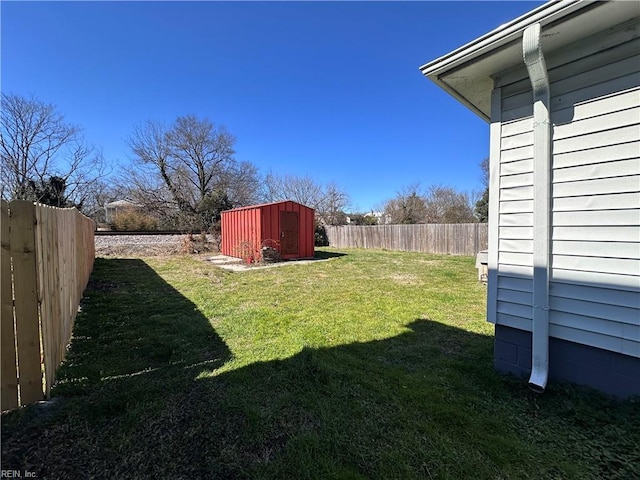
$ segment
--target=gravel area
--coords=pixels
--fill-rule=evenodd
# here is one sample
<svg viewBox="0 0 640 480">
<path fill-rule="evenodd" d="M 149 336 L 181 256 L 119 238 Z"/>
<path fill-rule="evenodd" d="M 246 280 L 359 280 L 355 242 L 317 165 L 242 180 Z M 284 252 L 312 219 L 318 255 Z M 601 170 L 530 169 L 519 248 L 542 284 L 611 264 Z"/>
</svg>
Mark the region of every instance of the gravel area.
<svg viewBox="0 0 640 480">
<path fill-rule="evenodd" d="M 153 245 L 171 243 L 180 243 L 185 237 L 185 235 L 107 235 L 101 236 L 95 235 L 95 242 L 96 248 L 109 246 L 130 245 L 142 245 L 149 244 Z"/>
<path fill-rule="evenodd" d="M 214 252 L 218 250 L 218 246 L 217 239 L 212 235 L 207 235 L 207 239 L 209 243 L 203 246 L 199 241 L 201 235 L 193 235 L 194 242 L 189 242 L 187 235 L 110 235 L 100 236 L 96 235 L 95 240 L 96 256 L 145 256 L 168 255 L 182 253 L 195 253 Z"/>
</svg>

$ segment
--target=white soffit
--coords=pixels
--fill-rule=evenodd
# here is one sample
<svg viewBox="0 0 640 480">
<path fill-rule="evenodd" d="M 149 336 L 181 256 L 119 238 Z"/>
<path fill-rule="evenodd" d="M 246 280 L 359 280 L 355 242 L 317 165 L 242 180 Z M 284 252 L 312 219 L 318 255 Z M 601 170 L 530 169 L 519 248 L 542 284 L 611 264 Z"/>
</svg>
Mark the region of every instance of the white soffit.
<svg viewBox="0 0 640 480">
<path fill-rule="evenodd" d="M 556 2 L 550 2 L 516 19 L 450 53 L 420 67 L 421 72 L 488 122 L 490 118 L 491 108 L 491 92 L 493 88 L 493 75 L 518 65 L 523 65 L 521 44 L 523 32 L 529 25 L 540 23 L 542 27 L 542 44 L 545 54 L 640 15 L 640 4 L 634 1 L 617 0 L 605 2 L 596 2 L 581 0 L 565 0 Z"/>
</svg>

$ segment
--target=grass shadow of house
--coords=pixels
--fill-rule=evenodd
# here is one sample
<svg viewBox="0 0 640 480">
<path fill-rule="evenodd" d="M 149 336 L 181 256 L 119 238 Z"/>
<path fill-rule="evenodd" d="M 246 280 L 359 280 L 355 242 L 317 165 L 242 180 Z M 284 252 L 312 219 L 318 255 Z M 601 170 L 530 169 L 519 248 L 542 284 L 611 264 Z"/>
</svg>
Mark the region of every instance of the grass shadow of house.
<svg viewBox="0 0 640 480">
<path fill-rule="evenodd" d="M 588 445 L 602 447 L 622 432 L 629 435 L 628 451 L 616 452 L 621 462 L 632 458 L 640 413 L 629 404 L 621 408 L 609 406 L 604 399 L 588 408 L 600 411 L 601 424 L 587 423 L 570 429 L 585 416 L 579 395 L 551 389 L 543 399 L 532 396 L 520 382 L 503 378 L 492 370 L 492 338 L 422 318 L 414 320 L 399 336 L 326 348 L 305 348 L 290 358 L 254 363 L 234 370 L 216 371 L 232 359 L 232 352 L 197 307 L 140 260 L 99 259 L 75 328 L 74 338 L 51 403 L 31 406 L 3 417 L 3 468 L 28 469 L 43 478 L 286 478 L 462 478 L 473 472 L 475 478 L 518 477 L 529 470 L 543 476 L 581 477 L 586 469 L 573 456 L 575 439 L 598 437 Z M 543 434 L 561 431 L 551 438 Z"/>
</svg>

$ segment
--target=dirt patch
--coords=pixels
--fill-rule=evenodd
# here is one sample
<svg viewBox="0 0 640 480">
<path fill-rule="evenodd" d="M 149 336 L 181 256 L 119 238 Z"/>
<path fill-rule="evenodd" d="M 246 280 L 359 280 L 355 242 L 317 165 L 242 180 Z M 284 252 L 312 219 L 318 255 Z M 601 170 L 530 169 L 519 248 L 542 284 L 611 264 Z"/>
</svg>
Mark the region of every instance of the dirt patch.
<svg viewBox="0 0 640 480">
<path fill-rule="evenodd" d="M 413 274 L 394 274 L 390 276 L 391 280 L 400 285 L 407 286 L 413 286 L 421 284 L 422 282 L 418 280 L 417 276 Z"/>
<path fill-rule="evenodd" d="M 216 255 L 205 259 L 207 261 L 221 268 L 237 272 L 259 269 L 279 267 L 287 265 L 299 265 L 322 261 L 326 261 L 329 259 L 323 259 L 317 258 L 288 260 L 271 263 L 254 263 L 248 264 L 241 259 L 224 255 Z"/>
</svg>

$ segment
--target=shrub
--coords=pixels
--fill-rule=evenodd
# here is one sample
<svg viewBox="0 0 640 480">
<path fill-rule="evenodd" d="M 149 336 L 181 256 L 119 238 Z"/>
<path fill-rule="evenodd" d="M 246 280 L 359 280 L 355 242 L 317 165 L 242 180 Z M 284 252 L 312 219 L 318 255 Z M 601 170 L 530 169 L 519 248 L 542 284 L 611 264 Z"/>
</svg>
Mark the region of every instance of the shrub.
<svg viewBox="0 0 640 480">
<path fill-rule="evenodd" d="M 187 254 L 196 254 L 213 251 L 214 247 L 213 243 L 209 241 L 206 233 L 202 232 L 201 234 L 197 235 L 190 233 L 183 238 L 181 242 L 181 252 Z"/>
<path fill-rule="evenodd" d="M 113 217 L 109 225 L 112 230 L 121 231 L 148 231 L 157 230 L 158 224 L 157 220 L 153 217 L 138 210 L 134 209 L 126 209 L 117 212 Z"/>
<path fill-rule="evenodd" d="M 325 226 L 321 225 L 316 225 L 315 229 L 314 238 L 314 242 L 315 246 L 329 246 L 329 241 Z"/>
<path fill-rule="evenodd" d="M 239 257 L 244 259 L 248 264 L 260 262 L 261 260 L 261 249 L 253 242 L 249 240 L 245 240 L 239 242 L 234 248 L 235 252 Z"/>
</svg>

